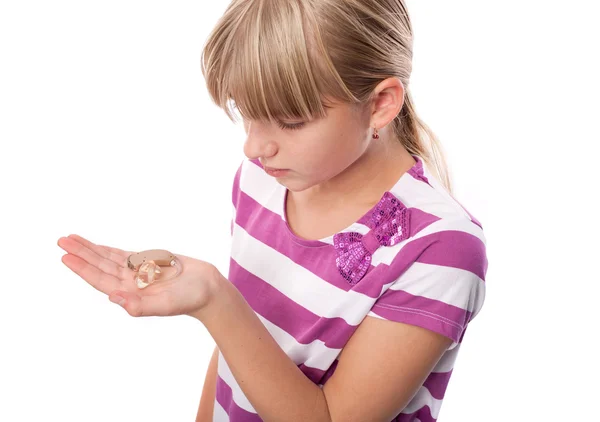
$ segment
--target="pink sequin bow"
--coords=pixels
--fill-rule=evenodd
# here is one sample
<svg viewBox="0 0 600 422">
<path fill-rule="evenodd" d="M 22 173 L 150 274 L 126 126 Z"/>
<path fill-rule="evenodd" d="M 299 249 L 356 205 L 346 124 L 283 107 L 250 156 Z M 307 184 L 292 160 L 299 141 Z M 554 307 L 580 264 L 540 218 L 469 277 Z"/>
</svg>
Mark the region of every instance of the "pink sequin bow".
<svg viewBox="0 0 600 422">
<path fill-rule="evenodd" d="M 362 279 L 370 267 L 373 253 L 381 246 L 394 246 L 409 237 L 409 211 L 391 192 L 386 192 L 371 214 L 367 223 L 371 230 L 365 235 L 355 232 L 345 232 L 334 235 L 334 246 L 338 254 L 336 264 L 340 273 L 350 284 L 354 285 Z"/>
</svg>

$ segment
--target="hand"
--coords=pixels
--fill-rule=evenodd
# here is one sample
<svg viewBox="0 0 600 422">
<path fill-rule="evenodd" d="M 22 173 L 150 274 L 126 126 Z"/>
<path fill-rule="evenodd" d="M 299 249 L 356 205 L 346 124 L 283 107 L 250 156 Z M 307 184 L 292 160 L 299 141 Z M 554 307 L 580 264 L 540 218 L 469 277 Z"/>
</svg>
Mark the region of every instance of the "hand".
<svg viewBox="0 0 600 422">
<path fill-rule="evenodd" d="M 57 244 L 68 253 L 61 258 L 64 264 L 96 289 L 108 295 L 111 301 L 119 304 L 132 316 L 159 316 L 190 315 L 199 312 L 210 302 L 216 291 L 216 286 L 223 278 L 216 267 L 206 262 L 176 254 L 183 267 L 181 274 L 171 280 L 157 281 L 142 290 L 138 288 L 135 281 L 135 272 L 128 268 L 126 261 L 132 252 L 95 244 L 77 235 L 59 238 Z"/>
</svg>

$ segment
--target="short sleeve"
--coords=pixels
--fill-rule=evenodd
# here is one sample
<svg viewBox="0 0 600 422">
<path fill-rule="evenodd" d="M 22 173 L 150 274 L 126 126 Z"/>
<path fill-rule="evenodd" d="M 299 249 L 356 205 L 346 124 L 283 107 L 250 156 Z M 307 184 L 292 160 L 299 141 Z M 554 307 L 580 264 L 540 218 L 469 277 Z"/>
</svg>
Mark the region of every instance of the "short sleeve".
<svg viewBox="0 0 600 422">
<path fill-rule="evenodd" d="M 368 315 L 388 320 L 419 326 L 441 334 L 453 340 L 453 346 L 460 342 L 468 324 L 481 310 L 485 296 L 485 276 L 487 269 L 485 241 L 479 227 L 470 232 L 450 230 L 435 234 L 434 238 L 418 257 L 389 287 L 377 300 Z"/>
</svg>

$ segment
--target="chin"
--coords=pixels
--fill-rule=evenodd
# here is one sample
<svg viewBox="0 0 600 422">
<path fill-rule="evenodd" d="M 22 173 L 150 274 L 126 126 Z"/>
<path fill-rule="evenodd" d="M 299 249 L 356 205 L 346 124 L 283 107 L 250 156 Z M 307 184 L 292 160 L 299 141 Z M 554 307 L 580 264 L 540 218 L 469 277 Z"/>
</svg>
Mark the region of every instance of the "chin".
<svg viewBox="0 0 600 422">
<path fill-rule="evenodd" d="M 291 181 L 280 180 L 277 180 L 278 183 L 286 188 L 290 191 L 295 193 L 305 191 L 315 185 L 304 182 L 296 181 L 289 180 Z"/>
</svg>

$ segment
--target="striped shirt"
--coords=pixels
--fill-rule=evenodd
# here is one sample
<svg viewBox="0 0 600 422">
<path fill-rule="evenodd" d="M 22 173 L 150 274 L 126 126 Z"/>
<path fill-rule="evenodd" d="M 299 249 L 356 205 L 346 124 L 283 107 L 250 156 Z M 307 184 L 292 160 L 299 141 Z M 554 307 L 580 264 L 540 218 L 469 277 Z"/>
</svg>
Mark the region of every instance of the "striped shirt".
<svg viewBox="0 0 600 422">
<path fill-rule="evenodd" d="M 285 209 L 287 189 L 263 171 L 258 160 L 245 160 L 235 175 L 232 192 L 234 215 L 232 222 L 232 244 L 229 279 L 241 293 L 278 344 L 310 380 L 322 387 L 335 371 L 339 354 L 362 320 L 368 316 L 420 326 L 450 338 L 453 342 L 409 403 L 392 421 L 433 422 L 437 419 L 457 354 L 468 324 L 481 309 L 485 295 L 484 279 L 487 268 L 485 240 L 480 223 L 472 216 L 429 174 L 420 157 L 414 156 L 416 163 L 385 195 L 394 197 L 408 216 L 405 232 L 396 244 L 371 248 L 365 274 L 359 280 L 348 281 L 339 267 L 340 247 L 336 248 L 335 236 L 317 240 L 306 240 L 295 235 L 287 224 Z M 214 421 L 262 421 L 237 383 L 223 356 L 219 353 Z M 368 233 L 375 231 L 374 218 L 379 211 L 376 206 L 358 221 L 342 231 L 359 233 L 366 239 Z"/>
</svg>

